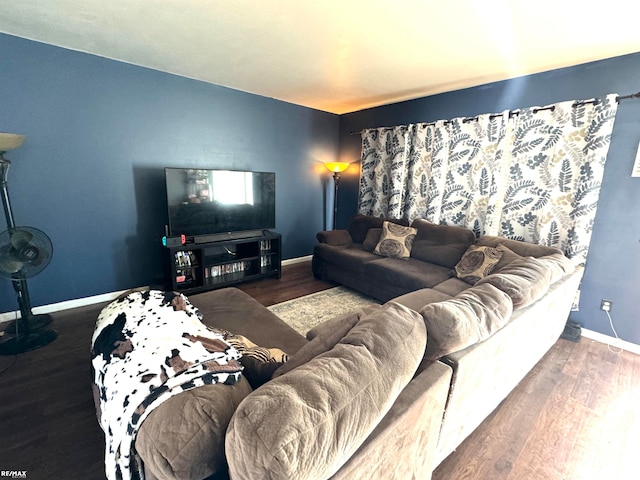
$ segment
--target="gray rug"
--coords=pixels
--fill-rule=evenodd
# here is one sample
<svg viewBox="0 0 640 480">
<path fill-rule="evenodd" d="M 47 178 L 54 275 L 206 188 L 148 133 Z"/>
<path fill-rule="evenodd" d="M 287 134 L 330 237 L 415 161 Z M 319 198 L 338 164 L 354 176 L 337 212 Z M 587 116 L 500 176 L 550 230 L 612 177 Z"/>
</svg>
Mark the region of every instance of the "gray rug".
<svg viewBox="0 0 640 480">
<path fill-rule="evenodd" d="M 344 287 L 340 286 L 267 307 L 274 313 L 302 335 L 315 326 L 336 316 L 368 305 L 381 303 L 374 299 Z"/>
</svg>

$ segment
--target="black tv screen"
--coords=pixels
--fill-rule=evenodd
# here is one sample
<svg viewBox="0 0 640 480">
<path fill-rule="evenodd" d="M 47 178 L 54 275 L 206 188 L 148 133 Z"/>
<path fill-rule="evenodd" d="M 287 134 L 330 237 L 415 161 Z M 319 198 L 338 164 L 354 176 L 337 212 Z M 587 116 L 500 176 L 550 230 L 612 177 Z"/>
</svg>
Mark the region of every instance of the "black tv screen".
<svg viewBox="0 0 640 480">
<path fill-rule="evenodd" d="M 275 228 L 275 172 L 261 172 L 203 169 L 167 168 L 165 174 L 170 236 L 178 236 L 183 234 L 188 237 L 196 237 L 200 235 L 222 234 Z"/>
</svg>

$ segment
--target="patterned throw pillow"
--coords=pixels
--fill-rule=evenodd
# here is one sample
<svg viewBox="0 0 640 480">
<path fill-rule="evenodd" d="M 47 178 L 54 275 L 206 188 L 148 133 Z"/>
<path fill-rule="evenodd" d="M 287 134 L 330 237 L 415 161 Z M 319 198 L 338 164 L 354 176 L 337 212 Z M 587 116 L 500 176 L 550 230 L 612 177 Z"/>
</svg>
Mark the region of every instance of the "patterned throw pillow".
<svg viewBox="0 0 640 480">
<path fill-rule="evenodd" d="M 472 245 L 466 251 L 455 267 L 456 276 L 467 283 L 474 284 L 478 281 L 491 273 L 504 254 L 504 252 L 493 247 Z"/>
<path fill-rule="evenodd" d="M 415 228 L 400 225 L 385 221 L 383 224 L 382 231 L 380 238 L 373 252 L 375 254 L 387 257 L 400 258 L 405 258 L 410 256 L 411 250 L 417 231 Z"/>
</svg>

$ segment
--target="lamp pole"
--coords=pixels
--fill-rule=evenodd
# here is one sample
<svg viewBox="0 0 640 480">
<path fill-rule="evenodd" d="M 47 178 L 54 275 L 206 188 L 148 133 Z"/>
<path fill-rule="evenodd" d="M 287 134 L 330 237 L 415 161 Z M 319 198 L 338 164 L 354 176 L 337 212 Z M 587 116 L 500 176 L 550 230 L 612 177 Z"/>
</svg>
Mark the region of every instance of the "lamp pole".
<svg viewBox="0 0 640 480">
<path fill-rule="evenodd" d="M 325 165 L 333 174 L 334 186 L 334 206 L 333 225 L 333 229 L 336 230 L 336 221 L 338 205 L 338 192 L 340 176 L 340 173 L 346 170 L 350 164 L 347 162 L 326 162 Z"/>
<path fill-rule="evenodd" d="M 333 226 L 333 230 L 337 229 L 336 228 L 336 222 L 338 207 L 338 192 L 340 176 L 340 172 L 336 171 L 335 171 L 333 175 L 334 183 L 334 203 Z"/>
<path fill-rule="evenodd" d="M 4 157 L 4 151 L 0 151 L 0 184 L 2 201 L 8 229 L 11 233 L 15 227 L 15 223 L 13 218 L 7 184 L 7 176 L 10 165 L 10 161 Z"/>
</svg>

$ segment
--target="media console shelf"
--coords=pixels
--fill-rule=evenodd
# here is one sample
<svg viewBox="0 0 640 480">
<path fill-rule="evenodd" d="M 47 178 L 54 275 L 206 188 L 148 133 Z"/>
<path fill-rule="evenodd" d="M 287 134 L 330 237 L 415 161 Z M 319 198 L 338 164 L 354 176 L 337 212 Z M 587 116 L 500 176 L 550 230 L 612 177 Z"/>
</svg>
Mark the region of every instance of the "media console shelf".
<svg viewBox="0 0 640 480">
<path fill-rule="evenodd" d="M 265 231 L 261 236 L 188 244 L 165 248 L 168 257 L 165 263 L 167 267 L 168 285 L 172 290 L 192 294 L 227 286 L 264 277 L 281 277 L 281 235 L 274 232 Z"/>
</svg>

